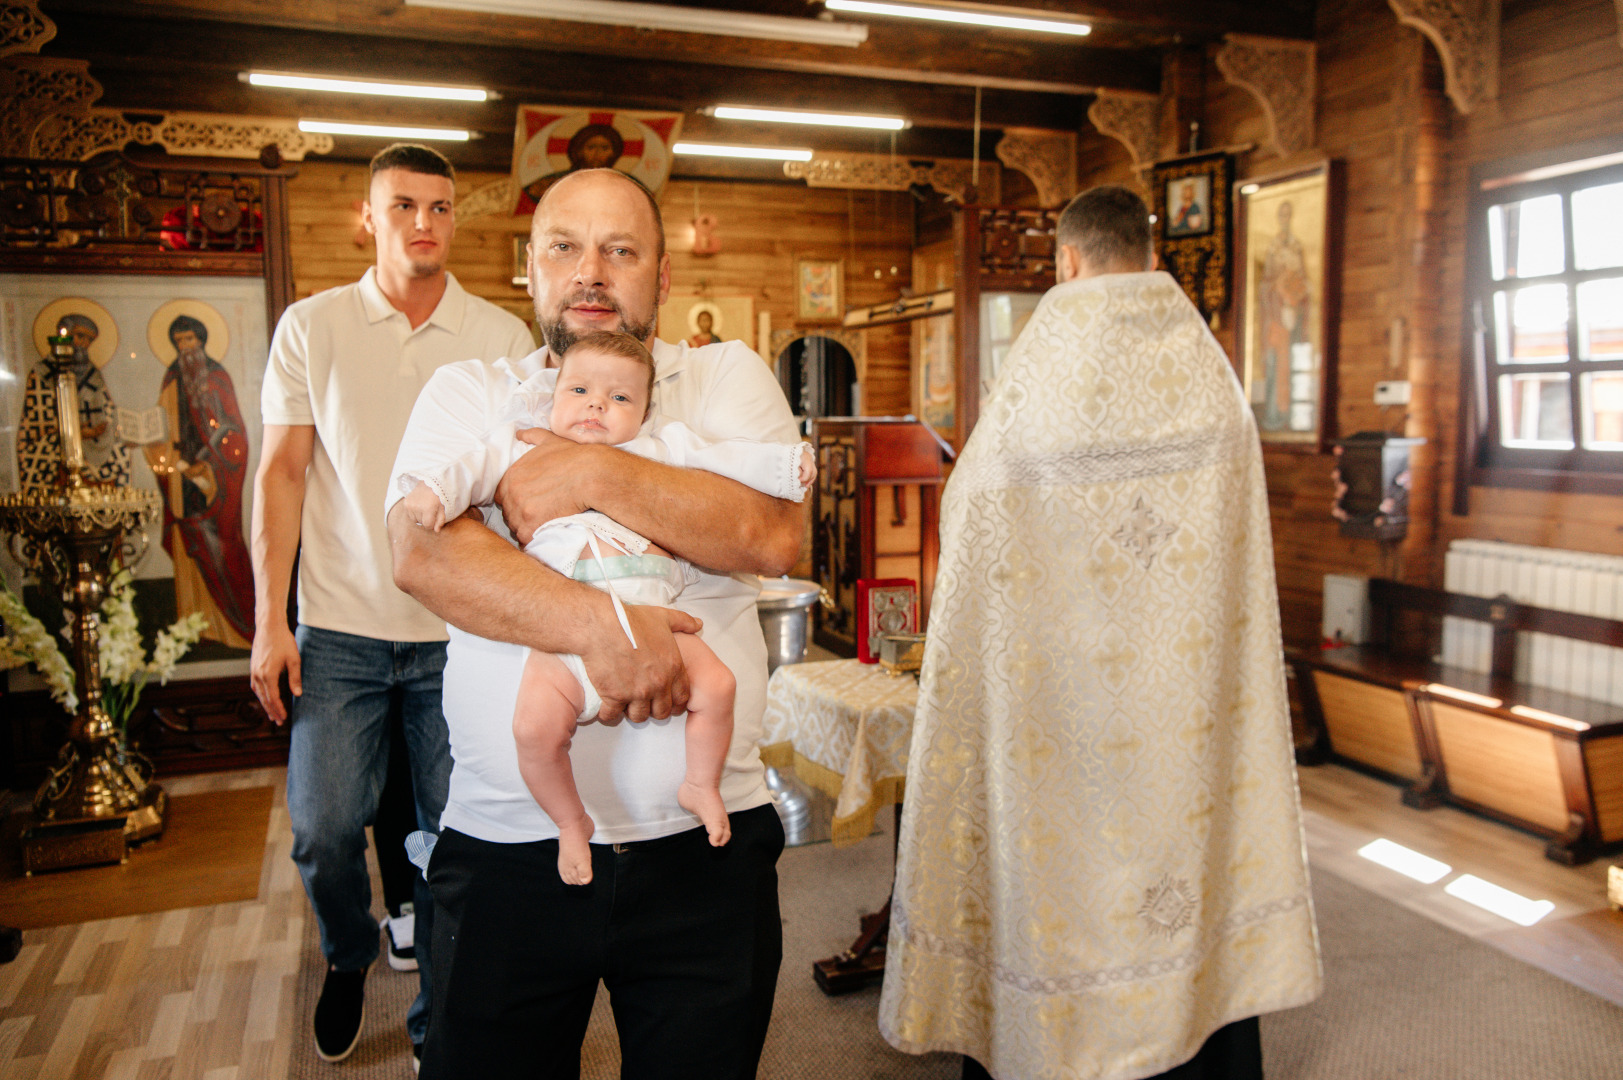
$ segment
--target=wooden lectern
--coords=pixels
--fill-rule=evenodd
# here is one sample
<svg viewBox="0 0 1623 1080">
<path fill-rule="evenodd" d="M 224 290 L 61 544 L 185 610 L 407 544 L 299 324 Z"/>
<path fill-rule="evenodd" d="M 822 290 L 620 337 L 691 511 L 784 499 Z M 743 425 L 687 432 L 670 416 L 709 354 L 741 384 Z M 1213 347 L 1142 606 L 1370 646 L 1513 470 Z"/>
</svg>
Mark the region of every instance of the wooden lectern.
<svg viewBox="0 0 1623 1080">
<path fill-rule="evenodd" d="M 813 576 L 825 592 L 815 631 L 816 643 L 845 658 L 857 655 L 857 581 L 866 578 L 907 578 L 919 583 L 919 631 L 926 629 L 938 555 L 937 519 L 942 472 L 942 446 L 933 433 L 916 420 L 891 418 L 824 418 L 814 421 L 812 441 L 816 449 L 818 470 L 813 507 Z"/>
</svg>

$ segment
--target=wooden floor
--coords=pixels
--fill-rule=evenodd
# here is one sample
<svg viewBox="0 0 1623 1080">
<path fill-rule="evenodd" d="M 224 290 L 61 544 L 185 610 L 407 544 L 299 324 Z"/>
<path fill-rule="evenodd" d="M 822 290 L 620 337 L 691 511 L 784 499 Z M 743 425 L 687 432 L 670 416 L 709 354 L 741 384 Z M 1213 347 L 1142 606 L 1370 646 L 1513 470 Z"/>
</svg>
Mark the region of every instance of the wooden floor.
<svg viewBox="0 0 1623 1080">
<path fill-rule="evenodd" d="M 258 899 L 28 932 L 19 959 L 0 968 L 0 1076 L 10 1080 L 191 1080 L 284 1080 L 291 1039 L 307 1037 L 308 1018 L 291 1016 L 300 935 L 309 912 L 289 854 L 291 841 L 279 769 L 169 781 L 171 793 L 273 784 L 277 793 L 268 828 Z M 1623 916 L 1606 908 L 1604 860 L 1570 870 L 1543 859 L 1543 840 L 1446 807 L 1423 813 L 1401 806 L 1398 788 L 1335 765 L 1301 770 L 1301 782 L 1309 851 L 1312 863 L 1623 1006 Z M 1457 873 L 1469 872 L 1532 899 L 1549 899 L 1556 909 L 1537 925 L 1524 929 L 1445 894 L 1441 887 Z M 1421 885 L 1356 855 L 1357 849 L 1381 836 L 1450 863 L 1454 872 L 1434 886 Z"/>
</svg>

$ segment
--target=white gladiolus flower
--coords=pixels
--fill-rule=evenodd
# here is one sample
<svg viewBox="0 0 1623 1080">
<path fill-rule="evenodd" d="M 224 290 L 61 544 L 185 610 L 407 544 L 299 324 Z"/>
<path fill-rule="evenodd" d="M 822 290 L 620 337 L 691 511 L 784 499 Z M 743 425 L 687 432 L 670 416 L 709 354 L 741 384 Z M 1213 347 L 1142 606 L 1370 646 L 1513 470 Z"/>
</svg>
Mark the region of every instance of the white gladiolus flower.
<svg viewBox="0 0 1623 1080">
<path fill-rule="evenodd" d="M 65 656 L 41 623 L 4 584 L 0 582 L 0 621 L 8 628 L 8 635 L 0 639 L 0 668 L 33 664 L 49 686 L 53 698 L 71 714 L 77 709 L 78 701 L 74 686 L 74 673 Z"/>
<path fill-rule="evenodd" d="M 98 656 L 101 671 L 103 707 L 119 729 L 121 744 L 125 736 L 125 729 L 147 682 L 153 677 L 166 684 L 181 659 L 209 627 L 208 618 L 201 613 L 191 613 L 158 632 L 150 659 L 146 653 L 134 607 L 133 574 L 121 569 L 113 576 L 99 613 Z M 73 669 L 60 646 L 14 594 L 0 581 L 0 620 L 9 632 L 0 638 L 0 670 L 31 663 L 49 685 L 53 698 L 72 714 L 78 706 Z M 71 643 L 74 618 L 71 610 L 61 636 Z"/>
<path fill-rule="evenodd" d="M 138 621 L 133 609 L 133 576 L 126 570 L 115 575 L 101 609 L 99 648 L 101 675 L 104 683 L 115 685 L 127 682 L 144 667 L 144 657 Z"/>
<path fill-rule="evenodd" d="M 152 658 L 145 669 L 148 674 L 157 676 L 161 684 L 166 684 L 178 662 L 208 627 L 208 618 L 201 613 L 194 612 L 158 633 Z"/>
</svg>

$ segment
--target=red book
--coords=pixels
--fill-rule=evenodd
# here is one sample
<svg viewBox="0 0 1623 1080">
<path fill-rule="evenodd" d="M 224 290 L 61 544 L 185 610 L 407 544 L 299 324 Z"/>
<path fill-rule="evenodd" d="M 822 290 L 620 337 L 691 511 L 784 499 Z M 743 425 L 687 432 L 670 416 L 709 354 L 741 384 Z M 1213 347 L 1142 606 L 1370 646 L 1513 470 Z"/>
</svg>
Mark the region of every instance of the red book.
<svg viewBox="0 0 1623 1080">
<path fill-rule="evenodd" d="M 912 579 L 860 579 L 857 583 L 857 658 L 864 663 L 878 663 L 878 645 L 880 637 L 887 634 L 909 634 L 917 632 L 917 586 Z"/>
</svg>

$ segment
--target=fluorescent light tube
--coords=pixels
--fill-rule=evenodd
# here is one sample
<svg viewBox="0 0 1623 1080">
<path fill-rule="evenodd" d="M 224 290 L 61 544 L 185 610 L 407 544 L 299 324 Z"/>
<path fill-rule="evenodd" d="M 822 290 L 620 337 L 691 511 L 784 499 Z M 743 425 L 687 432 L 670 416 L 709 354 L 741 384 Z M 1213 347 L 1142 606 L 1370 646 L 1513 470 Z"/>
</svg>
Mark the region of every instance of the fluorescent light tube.
<svg viewBox="0 0 1623 1080">
<path fill-rule="evenodd" d="M 811 150 L 768 147 L 757 147 L 679 142 L 672 147 L 674 154 L 785 161 L 811 161 L 813 154 Z"/>
<path fill-rule="evenodd" d="M 304 132 L 386 138 L 449 141 L 468 141 L 474 136 L 469 130 L 338 122 L 301 119 L 298 124 L 299 130 Z"/>
<path fill-rule="evenodd" d="M 1451 866 L 1383 838 L 1375 840 L 1356 851 L 1362 857 L 1425 884 L 1432 884 L 1451 872 Z"/>
<path fill-rule="evenodd" d="M 497 95 L 478 87 L 413 84 L 387 81 L 339 78 L 271 72 L 248 72 L 238 77 L 251 85 L 263 87 L 443 100 L 478 102 L 489 100 Z"/>
<path fill-rule="evenodd" d="M 1453 881 L 1443 890 L 1449 894 L 1523 926 L 1532 926 L 1555 909 L 1553 902 L 1546 900 L 1535 901 L 1467 873 Z"/>
<path fill-rule="evenodd" d="M 1074 36 L 1085 36 L 1091 34 L 1091 25 L 1081 22 L 1031 18 L 1000 14 L 991 10 L 927 7 L 908 4 L 881 3 L 868 0 L 825 0 L 825 8 L 829 10 L 999 28 L 1063 34 Z"/>
<path fill-rule="evenodd" d="M 405 0 L 406 6 L 458 10 L 616 26 L 848 47 L 857 47 L 867 39 L 868 27 L 862 24 L 657 4 L 622 2 L 615 0 Z"/>
<path fill-rule="evenodd" d="M 717 118 L 814 125 L 886 130 L 901 130 L 910 126 L 910 122 L 901 117 L 874 116 L 760 108 L 728 105 L 715 107 L 709 111 Z"/>
</svg>

